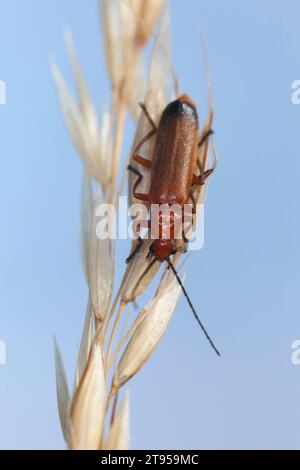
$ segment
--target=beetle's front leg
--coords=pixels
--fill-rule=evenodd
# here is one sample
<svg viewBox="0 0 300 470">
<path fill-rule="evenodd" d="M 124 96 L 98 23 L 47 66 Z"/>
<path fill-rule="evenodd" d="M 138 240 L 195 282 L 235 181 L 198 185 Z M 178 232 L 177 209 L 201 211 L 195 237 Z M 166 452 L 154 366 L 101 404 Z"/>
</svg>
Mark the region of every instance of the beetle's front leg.
<svg viewBox="0 0 300 470">
<path fill-rule="evenodd" d="M 145 104 L 140 103 L 140 105 L 142 109 L 152 128 L 152 130 L 144 137 L 142 139 L 138 144 L 135 149 L 134 152 L 135 155 L 145 143 L 158 132 L 156 131 L 158 130 L 156 125 L 152 119 L 147 109 Z"/>
<path fill-rule="evenodd" d="M 150 114 L 145 104 L 143 103 L 139 103 L 139 104 L 141 108 L 148 120 L 153 129 L 153 131 L 157 132 L 157 127 L 150 115 Z"/>
<path fill-rule="evenodd" d="M 126 262 L 127 264 L 138 254 L 141 249 L 144 242 L 144 238 L 143 240 L 140 235 L 139 234 L 139 237 L 137 239 L 138 244 L 127 259 Z M 138 223 L 137 225 L 136 232 L 140 234 L 141 228 L 141 223 Z M 148 224 L 148 230 L 151 230 L 151 221 L 148 221 L 147 226 Z"/>
<path fill-rule="evenodd" d="M 137 246 L 135 248 L 126 260 L 127 265 L 136 255 L 137 255 L 141 248 L 144 242 L 144 241 L 140 236 L 137 240 L 138 242 Z"/>
</svg>

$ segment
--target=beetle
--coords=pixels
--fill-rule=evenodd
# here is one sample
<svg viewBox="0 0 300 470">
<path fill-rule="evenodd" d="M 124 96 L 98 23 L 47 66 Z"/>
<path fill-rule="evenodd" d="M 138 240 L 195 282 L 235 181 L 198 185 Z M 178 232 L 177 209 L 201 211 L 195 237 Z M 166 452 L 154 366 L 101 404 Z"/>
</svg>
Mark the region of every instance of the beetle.
<svg viewBox="0 0 300 470">
<path fill-rule="evenodd" d="M 199 149 L 214 132 L 210 129 L 200 138 L 198 113 L 195 104 L 187 94 L 183 94 L 168 104 L 162 114 L 157 128 L 144 103 L 141 107 L 153 129 L 141 140 L 134 152 L 133 160 L 138 164 L 151 171 L 149 194 L 138 193 L 138 188 L 144 177 L 137 168 L 130 164 L 128 170 L 138 176 L 133 186 L 133 194 L 134 198 L 145 203 L 150 207 L 154 205 L 169 207 L 178 206 L 183 210 L 188 201 L 192 200 L 192 213 L 196 212 L 196 203 L 195 193 L 196 189 L 205 184 L 206 179 L 212 174 L 216 166 L 216 159 L 210 169 L 205 170 L 199 158 Z M 150 245 L 148 257 L 155 261 L 166 262 L 176 277 L 198 322 L 215 351 L 220 355 L 198 317 L 178 274 L 170 259 L 178 250 L 174 230 L 176 216 L 172 211 L 166 219 L 159 210 L 159 219 L 158 236 Z M 156 137 L 152 161 L 138 155 L 139 150 L 146 141 L 154 136 Z M 139 236 L 137 246 L 126 261 L 131 261 L 141 248 L 144 240 Z M 151 230 L 152 220 L 151 215 L 147 227 Z M 186 243 L 188 243 L 183 230 L 182 234 Z M 167 238 L 164 233 L 168 233 Z"/>
</svg>

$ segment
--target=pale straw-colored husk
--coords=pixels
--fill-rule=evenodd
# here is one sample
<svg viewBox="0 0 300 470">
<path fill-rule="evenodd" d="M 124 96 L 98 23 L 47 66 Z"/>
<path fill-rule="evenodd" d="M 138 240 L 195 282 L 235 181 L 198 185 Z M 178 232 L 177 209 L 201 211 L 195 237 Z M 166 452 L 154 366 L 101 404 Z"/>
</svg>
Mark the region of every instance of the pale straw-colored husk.
<svg viewBox="0 0 300 470">
<path fill-rule="evenodd" d="M 144 307 L 144 319 L 137 328 L 127 346 L 117 366 L 113 381 L 113 387 L 118 388 L 130 380 L 144 365 L 158 345 L 171 319 L 177 304 L 181 291 L 181 289 L 175 278 L 167 290 L 157 296 Z"/>
<path fill-rule="evenodd" d="M 90 356 L 83 374 L 74 395 L 72 402 L 70 416 L 70 447 L 74 450 L 96 450 L 100 448 L 102 439 L 105 418 L 106 398 L 106 383 L 101 345 L 94 343 L 91 348 Z"/>
<path fill-rule="evenodd" d="M 119 411 L 114 420 L 107 437 L 103 446 L 104 450 L 126 450 L 129 448 L 130 440 L 130 427 L 129 418 L 130 420 L 129 411 L 129 395 L 130 394 L 126 393 L 125 398 L 121 406 Z"/>
</svg>

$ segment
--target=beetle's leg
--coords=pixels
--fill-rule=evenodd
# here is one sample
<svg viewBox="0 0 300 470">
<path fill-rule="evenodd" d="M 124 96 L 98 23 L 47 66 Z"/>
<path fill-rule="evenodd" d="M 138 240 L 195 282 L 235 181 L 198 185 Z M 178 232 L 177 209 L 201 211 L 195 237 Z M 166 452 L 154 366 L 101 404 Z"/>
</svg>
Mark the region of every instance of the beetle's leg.
<svg viewBox="0 0 300 470">
<path fill-rule="evenodd" d="M 151 169 L 152 165 L 152 161 L 138 155 L 134 155 L 133 160 L 134 160 L 142 166 L 148 169 Z"/>
<path fill-rule="evenodd" d="M 136 255 L 137 255 L 141 248 L 143 244 L 144 240 L 140 237 L 137 239 L 138 243 L 137 246 L 135 248 L 126 260 L 127 265 Z"/>
<path fill-rule="evenodd" d="M 207 178 L 213 173 L 214 169 L 215 168 L 212 168 L 206 171 L 203 171 L 201 175 L 199 176 L 194 175 L 193 178 L 193 185 L 200 186 L 204 185 Z"/>
<path fill-rule="evenodd" d="M 190 224 L 187 228 L 183 228 L 182 233 L 182 237 L 185 244 L 188 245 L 189 241 L 190 241 L 186 236 L 186 232 L 194 227 L 193 226 L 192 220 Z"/>
<path fill-rule="evenodd" d="M 204 171 L 204 170 L 203 166 L 198 157 L 197 164 L 200 172 L 200 176 L 198 176 L 194 175 L 193 180 L 193 184 L 198 186 L 204 184 L 206 179 L 212 174 L 216 167 L 218 162 L 218 160 L 215 148 L 214 149 L 214 161 L 212 167 L 208 170 Z M 212 129 L 207 130 L 205 133 L 198 144 L 198 148 L 200 148 L 213 133 L 214 133 Z"/>
<path fill-rule="evenodd" d="M 188 229 L 183 229 L 182 234 L 183 239 L 186 245 L 187 244 L 188 244 L 190 240 L 187 238 L 185 232 L 193 228 L 193 224 L 192 221 L 189 227 L 186 228 Z"/>
<path fill-rule="evenodd" d="M 145 105 L 141 103 L 140 104 L 140 105 L 148 120 L 152 128 L 152 130 L 142 138 L 143 139 L 139 142 L 134 151 L 134 156 L 133 158 L 139 163 L 144 166 L 148 168 L 150 168 L 151 163 L 147 163 L 147 159 L 142 158 L 144 157 L 139 157 L 140 162 L 136 159 L 137 153 L 144 144 L 152 137 L 157 133 L 157 127 L 151 117 Z M 146 162 L 146 164 L 145 165 L 142 163 Z"/>
<path fill-rule="evenodd" d="M 144 240 L 139 236 L 137 239 L 138 244 L 137 245 L 126 261 L 127 264 L 137 255 L 141 248 L 144 242 Z M 137 233 L 140 233 L 141 225 L 139 222 L 137 225 Z M 148 221 L 148 230 L 151 230 L 151 221 Z"/>
<path fill-rule="evenodd" d="M 148 202 L 149 197 L 148 194 L 137 193 L 136 190 L 139 185 L 143 179 L 143 175 L 135 168 L 133 166 L 129 165 L 128 168 L 128 170 L 132 172 L 138 177 L 133 187 L 133 194 L 134 198 L 145 202 Z"/>
<path fill-rule="evenodd" d="M 139 103 L 139 104 L 141 108 L 148 120 L 154 131 L 157 132 L 157 127 L 150 115 L 148 110 L 145 104 L 143 103 Z"/>
<path fill-rule="evenodd" d="M 185 230 L 183 230 L 182 233 L 182 237 L 185 244 L 188 244 L 188 240 L 189 241 L 186 236 L 185 234 Z"/>
<path fill-rule="evenodd" d="M 135 149 L 134 152 L 135 155 L 140 149 L 151 137 L 155 135 L 157 131 L 156 129 L 152 129 L 139 143 Z"/>
<path fill-rule="evenodd" d="M 198 148 L 200 148 L 206 141 L 210 136 L 214 134 L 214 131 L 211 129 L 209 129 L 209 130 L 205 132 L 203 136 L 201 138 L 198 144 Z"/>
<path fill-rule="evenodd" d="M 190 193 L 190 197 L 192 201 L 192 213 L 193 215 L 196 214 L 196 210 L 197 202 L 194 194 L 194 190 L 192 189 Z"/>
<path fill-rule="evenodd" d="M 187 238 L 185 234 L 186 227 L 185 229 L 184 224 L 186 221 L 184 220 L 184 216 L 183 214 L 182 227 L 182 237 L 185 244 L 187 244 L 189 240 Z"/>
<path fill-rule="evenodd" d="M 199 176 L 195 175 L 193 175 L 193 185 L 199 186 L 200 185 L 204 185 L 207 178 L 212 174 L 216 167 L 216 159 L 211 169 L 204 171 L 204 170 L 203 166 L 199 159 L 197 161 L 197 165 L 199 169 L 200 173 L 200 175 Z"/>
<path fill-rule="evenodd" d="M 192 215 L 196 212 L 196 201 L 193 194 L 193 193 L 191 189 L 191 194 L 190 196 L 192 200 L 192 214 L 189 212 L 187 213 L 184 208 L 182 215 L 182 236 L 185 243 L 187 244 L 189 241 L 186 236 L 185 233 L 187 231 L 191 228 L 193 227 L 193 219 Z M 189 226 L 185 227 L 186 223 Z"/>
</svg>

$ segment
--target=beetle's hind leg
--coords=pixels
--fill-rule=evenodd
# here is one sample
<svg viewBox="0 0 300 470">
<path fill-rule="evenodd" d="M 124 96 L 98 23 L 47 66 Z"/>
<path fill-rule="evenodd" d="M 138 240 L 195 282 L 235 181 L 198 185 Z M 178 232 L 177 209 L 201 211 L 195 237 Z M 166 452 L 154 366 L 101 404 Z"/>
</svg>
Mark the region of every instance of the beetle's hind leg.
<svg viewBox="0 0 300 470">
<path fill-rule="evenodd" d="M 204 167 L 202 163 L 198 157 L 197 162 L 197 166 L 200 172 L 200 176 L 194 175 L 193 178 L 193 185 L 199 186 L 200 185 L 204 185 L 206 180 L 214 171 L 217 165 L 218 161 L 215 149 L 214 150 L 214 161 L 211 168 L 207 170 L 204 170 Z M 202 146 L 213 133 L 213 132 L 214 131 L 210 130 L 205 133 L 201 139 L 199 144 L 199 148 Z"/>
<path fill-rule="evenodd" d="M 128 168 L 128 170 L 135 174 L 137 177 L 137 179 L 133 187 L 133 194 L 134 198 L 144 202 L 148 202 L 149 196 L 150 195 L 146 194 L 139 193 L 136 191 L 143 179 L 143 175 L 135 168 L 131 165 L 129 165 Z"/>
<path fill-rule="evenodd" d="M 207 130 L 201 138 L 198 144 L 198 148 L 200 148 L 207 140 L 210 136 L 214 134 L 214 131 L 212 129 L 208 129 L 210 130 Z"/>
<path fill-rule="evenodd" d="M 199 176 L 195 175 L 193 177 L 193 185 L 200 186 L 204 185 L 207 178 L 212 174 L 215 169 L 215 167 L 214 165 L 211 169 L 204 171 L 202 164 L 201 164 L 198 159 L 197 163 L 200 171 L 200 175 Z"/>
<path fill-rule="evenodd" d="M 182 215 L 182 238 L 185 244 L 188 245 L 189 241 L 189 240 L 186 235 L 193 227 L 193 216 L 196 212 L 196 208 L 197 202 L 193 193 L 193 189 L 191 189 L 190 196 L 189 196 L 192 202 L 193 203 L 188 205 L 192 205 L 192 207 L 191 212 L 186 210 L 186 206 L 184 206 L 184 209 Z"/>
</svg>

